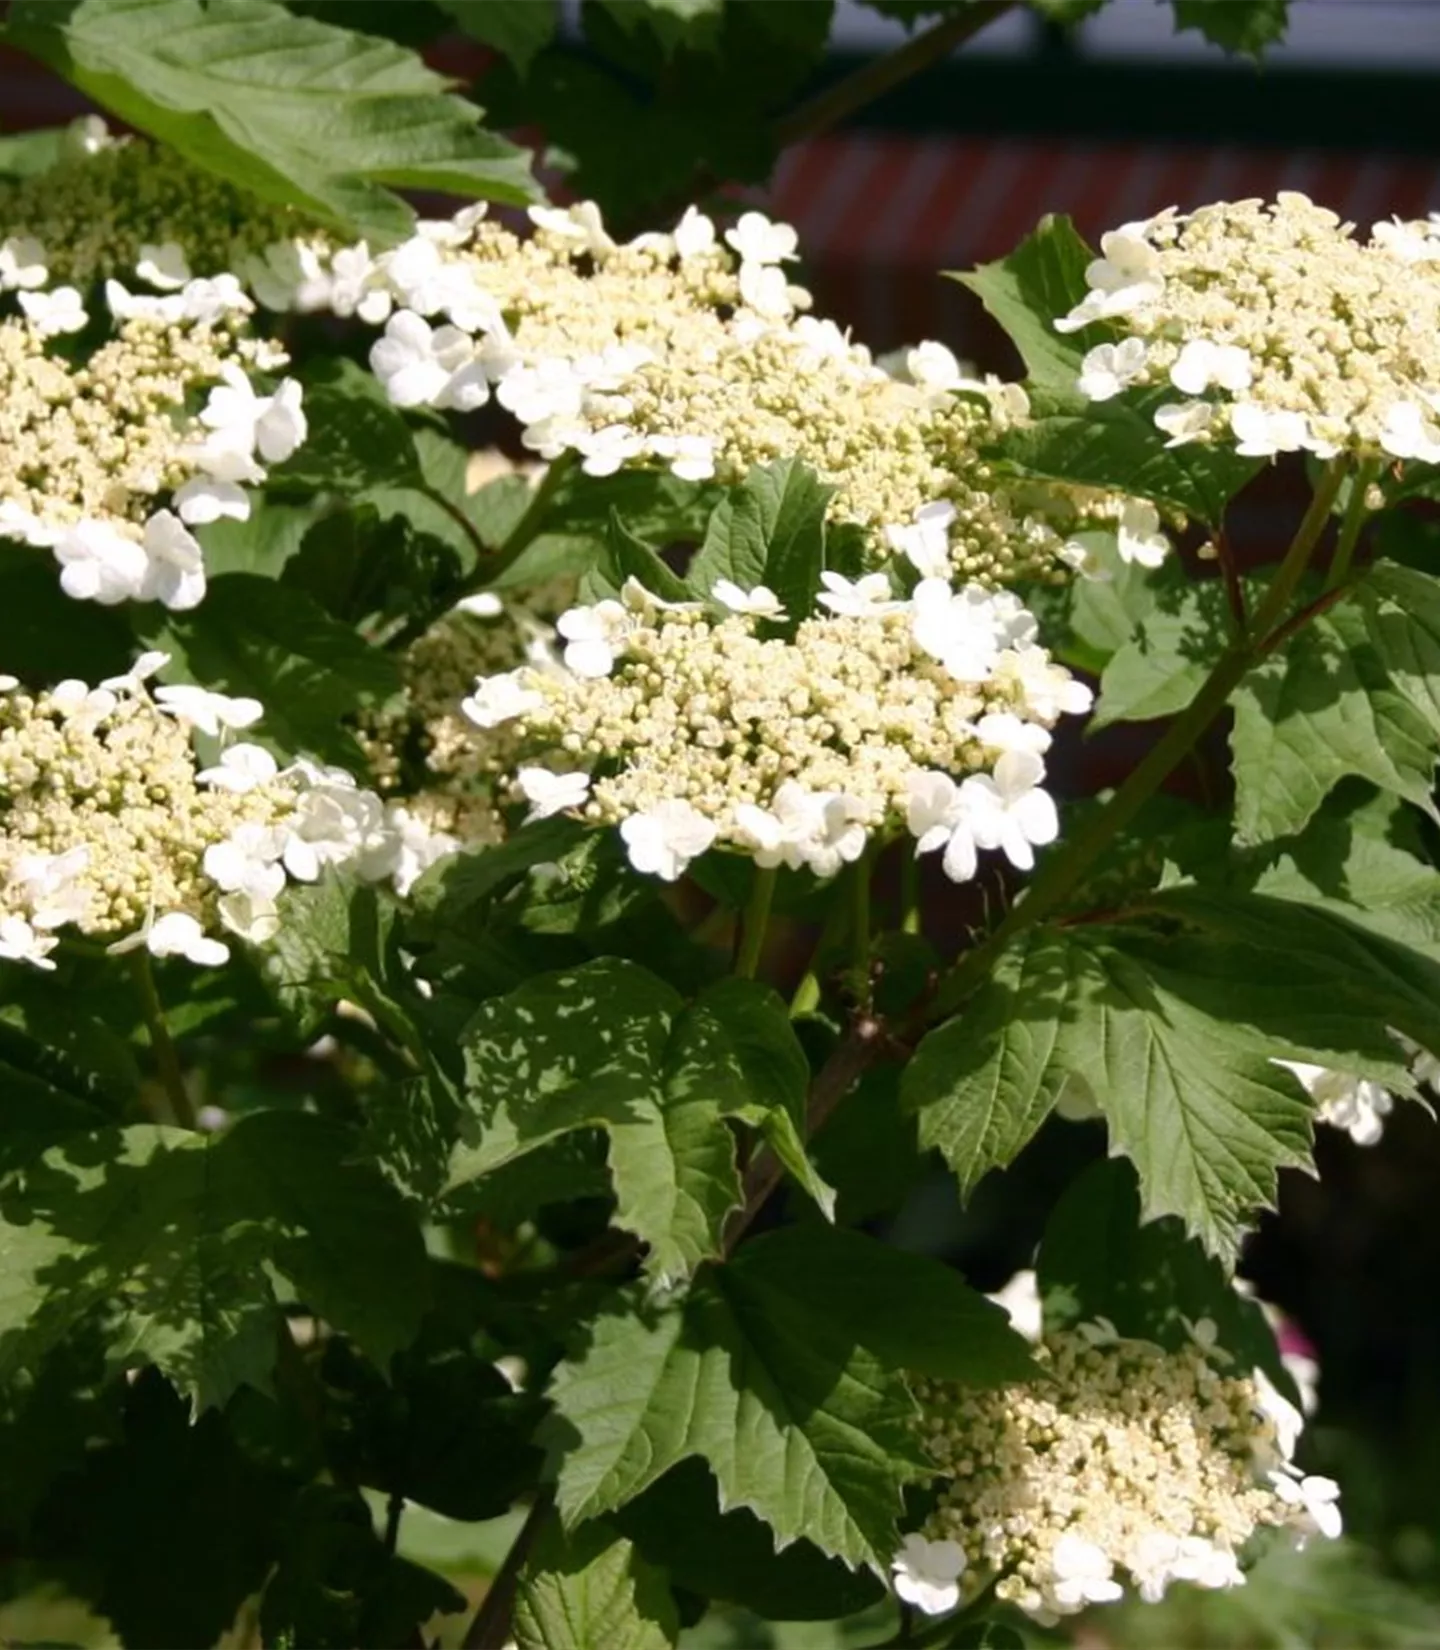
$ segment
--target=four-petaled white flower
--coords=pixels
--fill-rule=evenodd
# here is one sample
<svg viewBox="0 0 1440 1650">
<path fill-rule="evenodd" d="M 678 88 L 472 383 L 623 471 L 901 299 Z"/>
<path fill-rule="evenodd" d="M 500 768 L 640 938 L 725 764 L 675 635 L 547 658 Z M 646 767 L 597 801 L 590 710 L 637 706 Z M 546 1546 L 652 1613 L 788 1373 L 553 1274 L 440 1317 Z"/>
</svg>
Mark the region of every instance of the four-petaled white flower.
<svg viewBox="0 0 1440 1650">
<path fill-rule="evenodd" d="M 142 600 L 159 600 L 170 610 L 181 611 L 195 607 L 204 597 L 206 584 L 201 547 L 177 515 L 170 510 L 161 510 L 152 515 L 145 524 L 142 546 L 147 559 L 146 571 L 136 595 Z"/>
<path fill-rule="evenodd" d="M 592 679 L 608 676 L 614 665 L 621 641 L 633 622 L 623 605 L 613 600 L 605 600 L 593 606 L 570 608 L 557 620 L 556 629 L 566 643 L 563 654 L 564 665 L 576 676 Z"/>
<path fill-rule="evenodd" d="M 903 553 L 924 579 L 945 579 L 950 569 L 948 530 L 956 518 L 956 506 L 946 499 L 922 505 L 909 525 L 888 525 L 885 530 L 886 539 L 892 548 Z"/>
<path fill-rule="evenodd" d="M 184 912 L 170 912 L 148 921 L 144 928 L 107 948 L 111 954 L 122 954 L 143 947 L 154 957 L 182 956 L 198 966 L 222 966 L 229 958 L 229 948 L 222 942 L 209 938 L 196 918 Z"/>
<path fill-rule="evenodd" d="M 1268 1475 L 1277 1496 L 1293 1509 L 1298 1535 L 1295 1546 L 1303 1548 L 1310 1534 L 1317 1533 L 1328 1539 L 1337 1539 L 1343 1531 L 1343 1519 L 1338 1503 L 1340 1488 L 1335 1481 L 1326 1477 L 1309 1475 L 1298 1479 L 1283 1471 L 1273 1471 Z"/>
<path fill-rule="evenodd" d="M 1044 1588 L 1048 1598 L 1063 1611 L 1077 1610 L 1087 1605 L 1114 1602 L 1122 1596 L 1123 1588 L 1113 1580 L 1113 1563 L 1099 1546 L 1072 1533 L 1065 1533 L 1055 1544 L 1050 1557 L 1051 1577 Z"/>
<path fill-rule="evenodd" d="M 907 827 L 917 839 L 916 856 L 943 848 L 942 868 L 950 880 L 961 883 L 972 880 L 978 867 L 977 844 L 968 819 L 962 789 L 947 774 L 931 770 L 911 774 L 908 780 Z"/>
<path fill-rule="evenodd" d="M 1153 422 L 1169 438 L 1165 444 L 1167 448 L 1175 448 L 1202 439 L 1210 432 L 1215 421 L 1215 408 L 1209 403 L 1202 401 L 1191 401 L 1183 403 L 1167 403 L 1156 409 Z"/>
<path fill-rule="evenodd" d="M 587 774 L 575 772 L 558 774 L 537 765 L 519 768 L 515 783 L 531 806 L 526 818 L 527 823 L 582 807 L 589 792 L 590 778 Z"/>
<path fill-rule="evenodd" d="M 202 469 L 217 479 L 231 482 L 263 480 L 264 472 L 256 462 L 256 453 L 267 463 L 278 463 L 291 456 L 305 438 L 308 429 L 302 407 L 302 390 L 297 380 L 285 379 L 271 396 L 257 395 L 246 373 L 233 362 L 225 362 L 219 370 L 223 383 L 212 389 L 199 420 L 212 432 L 196 453 L 196 460 Z"/>
<path fill-rule="evenodd" d="M 249 496 L 235 483 L 199 475 L 189 478 L 176 492 L 172 501 L 179 519 L 188 525 L 205 525 L 224 518 L 247 521 L 251 511 Z"/>
<path fill-rule="evenodd" d="M 487 379 L 469 334 L 454 326 L 433 327 L 418 314 L 408 308 L 389 317 L 383 336 L 370 348 L 370 365 L 383 384 L 388 400 L 398 407 L 433 406 L 468 412 L 484 404 L 490 394 Z"/>
<path fill-rule="evenodd" d="M 627 424 L 617 423 L 586 431 L 575 441 L 575 448 L 582 456 L 582 469 L 586 475 L 604 477 L 616 474 L 626 463 L 646 452 L 646 438 Z"/>
<path fill-rule="evenodd" d="M 175 291 L 185 287 L 193 278 L 183 247 L 178 242 L 169 241 L 157 244 L 141 244 L 136 274 L 149 285 L 163 291 Z"/>
<path fill-rule="evenodd" d="M 1434 410 L 1429 410 L 1413 401 L 1398 401 L 1389 406 L 1379 439 L 1380 445 L 1387 454 L 1400 459 L 1411 459 L 1430 464 L 1440 464 L 1440 419 Z"/>
<path fill-rule="evenodd" d="M 1257 1367 L 1250 1373 L 1256 1392 L 1255 1411 L 1273 1433 L 1273 1440 L 1265 1433 L 1252 1440 L 1252 1452 L 1264 1468 L 1281 1468 L 1292 1460 L 1305 1423 L 1303 1412 L 1280 1392 L 1263 1370 Z"/>
<path fill-rule="evenodd" d="M 244 696 L 234 697 L 188 684 L 157 687 L 153 696 L 163 710 L 185 721 L 210 736 L 217 736 L 221 729 L 245 729 L 263 717 L 263 706 L 256 698 Z"/>
<path fill-rule="evenodd" d="M 1159 254 L 1143 235 L 1148 225 L 1128 224 L 1101 237 L 1102 257 L 1089 263 L 1084 275 L 1091 292 L 1070 313 L 1054 322 L 1056 330 L 1067 334 L 1093 322 L 1131 313 L 1161 296 L 1165 286 L 1159 271 Z"/>
<path fill-rule="evenodd" d="M 1231 405 L 1229 412 L 1231 432 L 1237 442 L 1237 452 L 1243 456 L 1272 456 L 1277 453 L 1298 451 L 1310 444 L 1310 433 L 1306 417 L 1298 412 L 1268 409 L 1248 401 Z"/>
<path fill-rule="evenodd" d="M 955 1608 L 961 1596 L 960 1579 L 968 1565 L 965 1554 L 958 1544 L 948 1539 L 929 1539 L 917 1533 L 906 1535 L 899 1551 L 891 1562 L 894 1590 L 897 1597 L 928 1615 L 943 1614 Z"/>
<path fill-rule="evenodd" d="M 567 208 L 532 206 L 527 209 L 530 219 L 537 227 L 574 244 L 591 255 L 604 254 L 614 249 L 615 243 L 604 227 L 602 215 L 596 203 L 588 200 L 575 203 Z"/>
<path fill-rule="evenodd" d="M 88 913 L 91 898 L 76 880 L 89 863 L 89 848 L 83 844 L 61 853 L 33 852 L 20 855 L 11 873 L 14 882 L 23 889 L 30 908 L 29 922 L 37 929 L 48 931 L 83 919 Z"/>
<path fill-rule="evenodd" d="M 1012 1328 L 1033 1343 L 1039 1343 L 1043 1329 L 1043 1314 L 1036 1273 L 1033 1268 L 1025 1268 L 1016 1272 L 1008 1283 L 1000 1290 L 990 1294 L 987 1298 L 1004 1309 L 1008 1314 Z"/>
<path fill-rule="evenodd" d="M 970 829 L 979 848 L 1000 849 L 1017 869 L 1030 870 L 1034 864 L 1033 847 L 1047 845 L 1056 839 L 1059 827 L 1057 810 L 1051 796 L 1039 787 L 1046 771 L 1041 757 L 1026 751 L 1009 751 L 998 759 L 992 776 L 972 775 L 961 783 L 961 799 Z"/>
<path fill-rule="evenodd" d="M 43 287 L 49 276 L 44 246 L 32 236 L 9 236 L 0 241 L 0 291 L 35 289 Z"/>
<path fill-rule="evenodd" d="M 1123 507 L 1117 530 L 1117 546 L 1122 561 L 1150 569 L 1160 567 L 1171 549 L 1170 542 L 1160 527 L 1160 518 L 1156 506 L 1148 500 L 1131 499 Z"/>
<path fill-rule="evenodd" d="M 56 966 L 47 956 L 58 944 L 57 940 L 37 932 L 29 921 L 18 915 L 0 916 L 0 958 L 26 962 L 42 970 L 53 970 Z"/>
<path fill-rule="evenodd" d="M 1383 1119 L 1394 1109 L 1393 1096 L 1379 1083 L 1353 1074 L 1303 1062 L 1273 1057 L 1271 1063 L 1291 1071 L 1317 1104 L 1316 1120 L 1346 1131 L 1357 1145 L 1372 1146 L 1381 1139 L 1384 1127 Z"/>
<path fill-rule="evenodd" d="M 102 605 L 114 605 L 137 596 L 147 574 L 150 560 L 141 544 L 106 522 L 84 518 L 61 534 L 54 546 L 54 554 L 61 567 L 60 584 L 65 593 L 75 599 L 95 601 Z"/>
<path fill-rule="evenodd" d="M 1220 345 L 1205 339 L 1195 339 L 1185 344 L 1170 370 L 1170 382 L 1188 396 L 1198 396 L 1214 385 L 1233 393 L 1249 388 L 1253 380 L 1253 364 L 1248 351 L 1236 345 Z"/>
<path fill-rule="evenodd" d="M 1077 387 L 1091 401 L 1099 402 L 1113 398 L 1144 375 L 1147 358 L 1147 350 L 1144 341 L 1138 338 L 1128 338 L 1118 344 L 1104 344 L 1094 347 L 1084 356 Z"/>
<path fill-rule="evenodd" d="M 630 816 L 621 823 L 620 830 L 632 867 L 641 873 L 658 875 L 662 880 L 674 882 L 682 875 L 690 862 L 712 846 L 716 835 L 715 825 L 684 799 L 671 798 Z"/>
<path fill-rule="evenodd" d="M 826 792 L 817 797 L 819 806 L 814 831 L 801 845 L 804 864 L 821 880 L 833 877 L 846 864 L 852 864 L 862 856 L 868 840 L 867 808 L 861 800 L 843 792 Z"/>
<path fill-rule="evenodd" d="M 924 578 L 917 586 L 912 597 L 912 633 L 918 646 L 936 660 L 955 680 L 968 683 L 988 681 L 1002 648 L 1030 642 L 1036 630 L 1036 621 L 1016 598 L 1004 592 L 992 592 L 972 583 L 955 592 L 944 579 Z"/>
<path fill-rule="evenodd" d="M 274 900 L 285 886 L 285 871 L 280 862 L 286 843 L 286 833 L 281 827 L 252 823 L 239 826 L 227 840 L 207 847 L 202 862 L 205 873 L 225 893 L 243 892 L 257 902 Z"/>
<path fill-rule="evenodd" d="M 817 597 L 817 603 L 840 617 L 878 617 L 901 611 L 907 604 L 895 600 L 888 577 L 883 573 L 868 574 L 853 582 L 841 575 L 827 570 L 821 572 L 820 579 L 824 589 Z"/>
<path fill-rule="evenodd" d="M 43 338 L 81 331 L 86 326 L 89 318 L 77 289 L 67 285 L 44 291 L 21 290 L 18 295 L 20 306 L 30 323 Z"/>
<path fill-rule="evenodd" d="M 739 255 L 744 265 L 773 265 L 793 260 L 797 254 L 798 238 L 796 230 L 788 224 L 773 222 L 763 214 L 753 211 L 742 214 L 736 225 L 725 232 L 725 240 Z"/>
<path fill-rule="evenodd" d="M 764 618 L 783 618 L 786 612 L 778 596 L 765 585 L 757 585 L 747 591 L 730 579 L 718 579 L 712 588 L 712 595 L 718 603 L 732 612 Z"/>
<path fill-rule="evenodd" d="M 651 438 L 649 449 L 654 456 L 667 461 L 671 472 L 678 479 L 697 482 L 713 478 L 715 471 L 715 444 L 711 438 L 698 434 Z"/>
<path fill-rule="evenodd" d="M 739 271 L 739 286 L 742 302 L 759 316 L 769 320 L 780 320 L 788 318 L 794 309 L 790 288 L 783 271 L 778 266 L 755 263 L 744 263 Z"/>
<path fill-rule="evenodd" d="M 528 714 L 541 708 L 545 702 L 543 694 L 523 684 L 524 670 L 518 669 L 484 678 L 477 678 L 475 692 L 461 702 L 462 713 L 480 728 L 489 729 Z"/>
<path fill-rule="evenodd" d="M 959 388 L 964 380 L 960 365 L 952 351 L 938 341 L 926 340 L 905 354 L 905 368 L 912 382 L 928 392 L 938 395 L 947 395 Z"/>
<path fill-rule="evenodd" d="M 676 226 L 672 237 L 675 253 L 682 262 L 710 251 L 716 244 L 715 228 L 711 219 L 699 211 L 692 205 L 687 208 Z"/>
<path fill-rule="evenodd" d="M 218 766 L 202 770 L 197 775 L 197 782 L 237 794 L 244 794 L 276 777 L 279 770 L 274 755 L 259 745 L 241 743 L 229 747 L 220 754 Z"/>
</svg>

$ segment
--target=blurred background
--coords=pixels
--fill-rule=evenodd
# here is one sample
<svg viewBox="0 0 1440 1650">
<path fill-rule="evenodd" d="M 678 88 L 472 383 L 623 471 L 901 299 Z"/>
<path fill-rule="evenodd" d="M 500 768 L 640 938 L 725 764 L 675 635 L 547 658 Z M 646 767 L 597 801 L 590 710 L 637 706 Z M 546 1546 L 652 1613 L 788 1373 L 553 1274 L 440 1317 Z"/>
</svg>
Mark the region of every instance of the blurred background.
<svg viewBox="0 0 1440 1650">
<path fill-rule="evenodd" d="M 1300 190 L 1359 224 L 1440 209 L 1440 5 L 1433 0 L 1291 0 L 1289 37 L 1257 66 L 1185 32 L 1155 0 L 1118 0 L 1070 31 L 1022 8 L 1006 11 L 955 53 L 831 129 L 786 147 L 767 183 L 746 178 L 741 195 L 797 226 L 816 305 L 878 351 L 932 336 L 983 368 L 1010 370 L 1008 347 L 964 290 L 936 274 L 1006 255 L 1045 212 L 1070 213 L 1087 238 L 1162 208 Z M 1440 1127 L 1418 1106 L 1402 1103 L 1378 1146 L 1362 1150 L 1337 1131 L 1321 1130 L 1319 1180 L 1285 1177 L 1279 1216 L 1267 1219 L 1247 1252 L 1244 1272 L 1291 1319 L 1322 1368 L 1309 1467 L 1341 1478 L 1353 1547 L 1268 1560 L 1242 1595 L 1196 1596 L 1101 1617 L 1078 1630 L 1087 1646 L 1440 1647 Z M 873 1167 L 876 1207 L 903 1183 L 910 1188 L 893 1238 L 960 1264 L 979 1287 L 996 1288 L 1029 1259 L 1051 1204 L 1082 1163 L 1104 1152 L 1099 1127 L 1054 1122 L 1004 1177 L 993 1176 L 962 1211 L 947 1176 L 918 1171 L 897 1113 L 889 1141 L 875 1138 L 883 1095 L 837 1120 L 832 1153 L 854 1153 Z M 520 131 L 542 145 L 554 135 L 529 124 L 525 91 L 475 43 L 448 32 L 427 0 L 335 0 L 337 20 L 423 42 L 431 64 L 477 87 L 478 101 L 525 121 Z M 908 30 L 851 0 L 836 0 L 823 68 L 802 94 L 812 98 L 909 38 Z M 57 124 L 84 109 L 73 93 L 33 66 L 0 50 L 0 132 Z M 416 1555 L 480 1586 L 509 1538 L 497 1525 L 475 1533 L 417 1513 L 404 1526 Z M 829 1628 L 772 1630 L 740 1620 L 706 1627 L 706 1646 L 784 1644 L 788 1650 L 829 1650 Z M 0 1643 L 39 1636 L 100 1644 L 88 1623 L 19 1614 L 0 1608 Z M 577 1 L 565 4 L 559 55 L 585 66 L 595 56 Z M 1266 503 L 1238 530 L 1263 542 Z"/>
</svg>

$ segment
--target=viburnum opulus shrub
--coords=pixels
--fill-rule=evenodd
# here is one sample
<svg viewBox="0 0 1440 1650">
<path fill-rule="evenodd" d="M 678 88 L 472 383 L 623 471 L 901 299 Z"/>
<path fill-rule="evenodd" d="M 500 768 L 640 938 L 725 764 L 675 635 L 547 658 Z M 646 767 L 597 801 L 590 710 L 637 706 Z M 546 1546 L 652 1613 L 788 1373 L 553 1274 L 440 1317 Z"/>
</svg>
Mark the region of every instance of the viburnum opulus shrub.
<svg viewBox="0 0 1440 1650">
<path fill-rule="evenodd" d="M 617 207 L 545 204 L 525 162 L 401 44 L 263 0 L 85 0 L 11 5 L 6 36 L 110 111 L 0 148 L 0 1495 L 7 1591 L 63 1587 L 131 1646 L 505 1644 L 559 1650 L 781 1640 L 766 1622 L 847 1622 L 850 1643 L 1013 1645 L 1095 1606 L 1240 1587 L 1264 1555 L 1340 1535 L 1339 1491 L 1302 1433 L 1316 1378 L 1229 1274 L 1246 1233 L 1325 1124 L 1366 1145 L 1434 1080 L 1440 1045 L 1439 885 L 1426 835 L 1440 734 L 1440 588 L 1424 506 L 1440 478 L 1440 226 L 1394 221 L 1359 230 L 1301 195 L 1166 211 L 1086 245 L 1052 218 L 1008 258 L 962 277 L 1020 348 L 1023 382 L 979 377 L 934 340 L 879 358 L 812 308 L 794 229 L 715 196 L 698 205 L 620 165 L 664 108 L 560 115 L 549 8 L 489 3 L 445 8 L 514 61 L 495 78 L 508 110 L 593 128 L 576 176 L 613 182 Z M 1101 1120 L 1109 1152 L 1060 1197 L 1034 1260 L 994 1302 L 888 1234 L 911 1189 L 940 1163 L 964 1193 L 1017 1156 L 1051 1114 Z M 730 84 L 733 107 L 698 105 L 694 156 L 744 177 L 737 135 L 794 87 L 739 71 L 766 29 L 811 63 L 827 7 L 716 4 L 588 12 L 597 39 L 668 42 L 679 84 Z M 1091 727 L 1161 720 L 1127 777 L 1101 798 L 1056 803 L 1051 751 Z M 1259 571 L 1237 565 L 1225 526 L 1232 499 L 1275 462 L 1308 479 L 1308 504 Z M 442 1526 L 490 1556 L 479 1611 L 417 1555 Z M 1203 15 L 1226 44 L 1253 49 L 1279 31 L 1284 5 L 1253 0 Z M 1206 812 L 1161 793 L 1189 762 L 1210 773 Z M 450 215 L 417 218 L 394 188 L 466 197 Z"/>
</svg>

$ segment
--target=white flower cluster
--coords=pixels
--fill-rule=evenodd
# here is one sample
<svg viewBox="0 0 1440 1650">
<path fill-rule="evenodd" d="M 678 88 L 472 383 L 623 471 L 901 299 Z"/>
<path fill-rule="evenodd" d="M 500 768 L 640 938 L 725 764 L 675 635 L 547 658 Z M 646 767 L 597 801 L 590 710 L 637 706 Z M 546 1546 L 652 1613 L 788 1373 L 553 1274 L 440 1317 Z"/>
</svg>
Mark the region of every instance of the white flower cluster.
<svg viewBox="0 0 1440 1650">
<path fill-rule="evenodd" d="M 1261 1526 L 1289 1528 L 1298 1545 L 1317 1533 L 1334 1538 L 1342 1527 L 1334 1482 L 1300 1473 L 1292 1458 L 1302 1419 L 1262 1375 L 1235 1375 L 1208 1319 L 1196 1324 L 1191 1344 L 1176 1352 L 1121 1336 L 1101 1320 L 1040 1338 L 1035 1349 L 1047 1379 L 990 1392 L 930 1379 L 915 1382 L 921 1439 L 943 1479 L 938 1506 L 922 1532 L 908 1537 L 893 1562 L 895 1593 L 931 1615 L 955 1609 L 973 1575 L 975 1590 L 997 1577 L 997 1594 L 1043 1624 L 1122 1597 L 1126 1584 L 1153 1603 L 1176 1581 L 1217 1589 L 1244 1584 L 1238 1554 Z"/>
<path fill-rule="evenodd" d="M 229 956 L 216 927 L 257 943 L 272 937 L 282 918 L 281 896 L 288 880 L 313 881 L 327 865 L 348 867 L 364 880 L 412 881 L 427 850 L 411 829 L 344 771 L 299 760 L 285 769 L 259 744 L 228 742 L 232 733 L 254 726 L 264 712 L 258 701 L 179 684 L 149 690 L 148 681 L 168 660 L 150 652 L 127 673 L 92 687 L 73 679 L 32 697 L 7 676 L 0 685 L 0 957 L 47 968 L 62 929 L 110 940 L 112 952 L 145 946 L 155 956 L 183 955 L 199 965 L 216 966 Z M 221 741 L 216 762 L 201 768 L 190 739 L 196 731 Z"/>
<path fill-rule="evenodd" d="M 1394 1096 L 1378 1081 L 1309 1063 L 1276 1058 L 1271 1062 L 1291 1072 L 1316 1104 L 1316 1121 L 1344 1130 L 1358 1146 L 1373 1146 L 1383 1137 L 1385 1118 L 1394 1110 Z M 1440 1085 L 1440 1060 L 1394 1032 L 1409 1056 L 1413 1078 L 1434 1088 Z"/>
<path fill-rule="evenodd" d="M 535 762 L 519 768 L 515 781 L 536 818 L 567 811 L 599 824 L 617 824 L 635 869 L 674 881 L 697 856 L 718 845 L 741 852 L 763 868 L 787 865 L 827 877 L 861 856 L 870 840 L 911 831 L 919 853 L 942 851 L 945 870 L 956 881 L 973 877 L 980 849 L 1000 849 L 1021 868 L 1058 833 L 1055 807 L 1042 785 L 1049 730 L 1062 713 L 1087 710 L 1091 693 L 1035 644 L 1036 621 L 1013 595 L 970 585 L 956 592 L 943 579 L 922 580 L 909 600 L 896 599 L 884 573 L 852 581 L 827 571 L 817 614 L 801 621 L 792 640 L 757 633 L 779 607 L 772 592 L 718 584 L 711 603 L 661 601 L 630 580 L 619 599 L 571 609 L 557 621 L 564 648 L 561 668 L 528 666 L 479 680 L 463 711 L 482 730 L 514 722 Z"/>
<path fill-rule="evenodd" d="M 1376 224 L 1367 243 L 1355 239 L 1353 227 L 1298 193 L 1282 193 L 1271 206 L 1256 200 L 1214 204 L 1185 215 L 1172 209 L 1107 233 L 1086 273 L 1088 296 L 1055 324 L 1063 333 L 1106 322 L 1125 335 L 1088 350 L 1078 386 L 1091 401 L 1106 401 L 1135 386 L 1169 386 L 1178 396 L 1158 407 L 1153 417 L 1171 447 L 1221 441 L 1247 457 L 1305 451 L 1323 459 L 1341 454 L 1440 463 L 1440 221 Z"/>
<path fill-rule="evenodd" d="M 250 373 L 270 374 L 285 363 L 284 351 L 238 332 L 253 307 L 234 278 L 192 279 L 185 271 L 141 260 L 140 278 L 169 291 L 138 297 L 114 280 L 106 282 L 109 334 L 76 362 L 72 343 L 59 348 L 56 340 L 90 327 L 91 318 L 74 286 L 47 287 L 46 250 L 38 241 L 0 240 L 0 535 L 53 551 L 67 595 L 108 605 L 128 600 L 158 600 L 174 610 L 194 607 L 206 592 L 203 554 L 192 528 L 225 517 L 244 520 L 251 509 L 245 486 L 263 481 L 267 466 L 289 457 L 307 434 L 299 383 L 284 378 L 271 390 L 257 390 Z M 198 416 L 186 414 L 185 399 L 212 385 Z M 12 298 L 20 313 L 3 315 Z"/>
<path fill-rule="evenodd" d="M 809 295 L 786 277 L 798 243 L 794 229 L 751 212 L 723 234 L 693 207 L 670 234 L 646 234 L 620 245 L 608 234 L 593 202 L 568 208 L 532 208 L 533 235 L 522 240 L 471 206 L 447 220 L 423 220 L 410 240 L 384 253 L 293 235 L 236 264 L 237 272 L 267 308 L 324 309 L 385 326 L 370 359 L 393 404 L 469 411 L 494 398 L 522 424 L 524 445 L 547 461 L 572 452 L 592 476 L 636 465 L 664 466 L 683 479 L 737 481 L 755 464 L 799 456 L 836 487 L 832 516 L 864 527 L 873 563 L 904 554 L 921 574 L 1003 582 L 1019 573 L 1058 573 L 1068 532 L 1088 523 L 1100 496 L 1032 483 L 1013 499 L 977 451 L 986 440 L 1029 411 L 1020 386 L 969 380 L 946 348 L 927 342 L 884 367 L 831 323 L 808 316 Z"/>
</svg>

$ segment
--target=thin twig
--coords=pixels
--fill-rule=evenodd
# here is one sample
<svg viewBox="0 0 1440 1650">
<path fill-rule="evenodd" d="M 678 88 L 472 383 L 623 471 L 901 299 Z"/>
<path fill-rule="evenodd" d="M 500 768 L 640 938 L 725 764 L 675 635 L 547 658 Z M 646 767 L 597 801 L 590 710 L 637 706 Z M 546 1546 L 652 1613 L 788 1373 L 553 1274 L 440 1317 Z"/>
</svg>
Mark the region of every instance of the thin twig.
<svg viewBox="0 0 1440 1650">
<path fill-rule="evenodd" d="M 553 1490 L 545 1489 L 540 1492 L 489 1587 L 461 1642 L 461 1650 L 501 1650 L 510 1641 L 519 1576 L 554 1501 Z"/>
<path fill-rule="evenodd" d="M 807 1137 L 814 1135 L 826 1122 L 857 1081 L 887 1046 L 884 1024 L 868 1014 L 857 1020 L 816 1076 L 810 1088 L 806 1109 Z M 723 1247 L 727 1256 L 738 1245 L 784 1176 L 782 1166 L 772 1151 L 767 1148 L 757 1153 L 746 1171 L 743 1184 L 745 1203 L 731 1218 L 726 1228 Z"/>
<path fill-rule="evenodd" d="M 170 1035 L 154 979 L 149 953 L 142 947 L 130 953 L 130 968 L 140 1001 L 158 1073 L 169 1104 L 171 1120 L 182 1127 L 193 1130 L 197 1128 L 197 1116 L 184 1082 L 183 1072 L 175 1045 Z"/>
<path fill-rule="evenodd" d="M 973 0 L 972 4 L 944 19 L 888 54 L 868 62 L 773 123 L 771 136 L 779 149 L 830 130 L 844 119 L 945 57 L 1015 5 L 1017 0 Z"/>
<path fill-rule="evenodd" d="M 1213 540 L 1218 562 L 1222 572 L 1233 636 L 1243 635 L 1248 627 L 1248 620 L 1243 586 L 1228 535 L 1222 526 L 1215 534 Z"/>
</svg>

